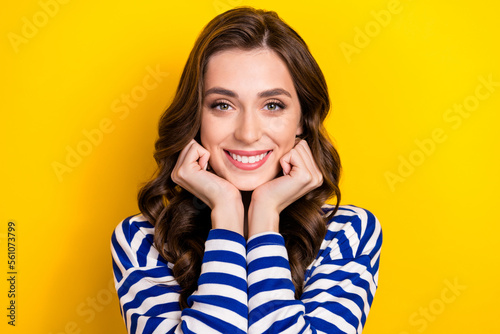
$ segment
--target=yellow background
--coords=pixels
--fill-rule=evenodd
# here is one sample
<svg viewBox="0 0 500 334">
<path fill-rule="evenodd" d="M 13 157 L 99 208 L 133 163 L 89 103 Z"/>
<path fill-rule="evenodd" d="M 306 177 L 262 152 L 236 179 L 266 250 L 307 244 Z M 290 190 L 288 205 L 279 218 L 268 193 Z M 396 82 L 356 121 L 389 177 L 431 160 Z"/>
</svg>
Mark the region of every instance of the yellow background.
<svg viewBox="0 0 500 334">
<path fill-rule="evenodd" d="M 136 196 L 140 183 L 147 180 L 155 168 L 152 156 L 158 118 L 171 99 L 185 61 L 199 31 L 216 14 L 235 5 L 248 5 L 275 10 L 305 39 L 327 77 L 333 108 L 326 125 L 341 154 L 344 170 L 341 186 L 343 204 L 354 204 L 371 210 L 381 221 L 384 237 L 378 289 L 364 334 L 461 333 L 498 333 L 500 255 L 497 246 L 500 233 L 498 207 L 499 169 L 500 56 L 498 15 L 500 7 L 496 1 L 371 0 L 367 1 L 255 1 L 233 0 L 179 1 L 23 1 L 5 3 L 0 14 L 1 86 L 1 151 L 0 226 L 1 248 L 0 304 L 2 333 L 125 333 L 113 287 L 109 242 L 112 229 L 125 217 L 137 213 Z M 7 326 L 7 264 L 6 237 L 8 220 L 16 222 L 17 246 L 17 327 Z M 85 153 L 58 177 L 53 164 L 67 165 L 68 152 L 77 149 Z M 147 74 L 153 70 L 162 72 L 155 82 Z M 85 133 L 94 133 L 94 143 L 90 143 Z M 467 112 L 462 116 L 452 109 L 460 107 Z M 494 84 L 486 87 L 481 80 L 492 80 Z M 135 97 L 127 104 L 121 99 Z M 151 89 L 144 89 L 144 78 Z"/>
</svg>

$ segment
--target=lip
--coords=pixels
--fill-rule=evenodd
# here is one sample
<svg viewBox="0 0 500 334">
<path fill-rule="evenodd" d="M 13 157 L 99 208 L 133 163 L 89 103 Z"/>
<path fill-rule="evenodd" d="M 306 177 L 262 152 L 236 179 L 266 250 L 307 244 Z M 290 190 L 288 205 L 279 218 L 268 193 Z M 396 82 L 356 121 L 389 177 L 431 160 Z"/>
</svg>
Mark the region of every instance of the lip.
<svg viewBox="0 0 500 334">
<path fill-rule="evenodd" d="M 235 166 L 240 169 L 247 170 L 254 170 L 260 167 L 267 161 L 268 157 L 272 154 L 272 150 L 245 151 L 239 150 L 224 150 L 224 152 L 231 163 Z M 252 163 L 244 163 L 233 159 L 230 153 L 242 156 L 251 156 L 258 155 L 269 152 L 262 160 Z"/>
</svg>

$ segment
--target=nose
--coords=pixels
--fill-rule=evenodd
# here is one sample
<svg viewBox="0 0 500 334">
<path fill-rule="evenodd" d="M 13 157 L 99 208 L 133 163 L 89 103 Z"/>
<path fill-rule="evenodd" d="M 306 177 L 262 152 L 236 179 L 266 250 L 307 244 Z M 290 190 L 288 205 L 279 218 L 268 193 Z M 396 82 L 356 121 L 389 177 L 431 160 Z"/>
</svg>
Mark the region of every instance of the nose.
<svg viewBox="0 0 500 334">
<path fill-rule="evenodd" d="M 257 112 L 250 110 L 245 110 L 238 115 L 237 125 L 235 130 L 234 135 L 237 140 L 247 144 L 251 144 L 257 141 L 261 138 L 263 130 L 262 122 Z"/>
</svg>

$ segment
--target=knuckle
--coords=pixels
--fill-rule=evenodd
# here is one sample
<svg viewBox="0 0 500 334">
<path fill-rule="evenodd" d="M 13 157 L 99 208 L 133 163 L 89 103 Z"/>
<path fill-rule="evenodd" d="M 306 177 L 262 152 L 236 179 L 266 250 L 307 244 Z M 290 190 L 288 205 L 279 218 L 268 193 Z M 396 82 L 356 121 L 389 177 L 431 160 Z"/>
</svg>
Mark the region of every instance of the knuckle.
<svg viewBox="0 0 500 334">
<path fill-rule="evenodd" d="M 179 182 L 179 180 L 176 174 L 177 173 L 172 173 L 171 176 L 171 178 L 173 182 L 178 184 Z"/>
<path fill-rule="evenodd" d="M 177 177 L 180 181 L 181 180 L 185 179 L 185 171 L 183 169 L 179 169 L 177 172 Z"/>
<path fill-rule="evenodd" d="M 317 170 L 316 170 L 314 174 L 314 182 L 316 186 L 317 186 L 321 185 L 323 181 L 323 177 L 322 173 Z"/>
<path fill-rule="evenodd" d="M 316 186 L 318 187 L 322 185 L 323 183 L 323 177 L 321 176 L 317 181 Z"/>
<path fill-rule="evenodd" d="M 313 178 L 311 174 L 309 173 L 304 173 L 303 177 L 302 177 L 304 182 L 308 184 L 312 182 L 313 180 Z"/>
<path fill-rule="evenodd" d="M 174 182 L 178 184 L 182 183 L 185 178 L 185 176 L 183 170 L 180 168 L 176 169 L 173 169 L 175 170 L 171 173 L 171 177 Z"/>
</svg>

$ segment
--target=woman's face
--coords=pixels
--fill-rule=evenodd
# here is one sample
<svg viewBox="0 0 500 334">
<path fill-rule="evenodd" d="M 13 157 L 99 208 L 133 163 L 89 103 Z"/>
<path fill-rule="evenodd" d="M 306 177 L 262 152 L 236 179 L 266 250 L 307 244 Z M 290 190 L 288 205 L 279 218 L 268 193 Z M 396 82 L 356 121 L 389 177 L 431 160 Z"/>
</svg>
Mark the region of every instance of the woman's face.
<svg viewBox="0 0 500 334">
<path fill-rule="evenodd" d="M 253 190 L 260 185 L 276 177 L 281 170 L 279 159 L 294 147 L 295 136 L 302 133 L 300 105 L 293 81 L 287 67 L 278 55 L 268 49 L 263 48 L 247 51 L 232 49 L 213 54 L 209 60 L 205 74 L 200 135 L 202 144 L 210 153 L 209 163 L 216 174 L 229 181 L 240 190 Z"/>
</svg>

